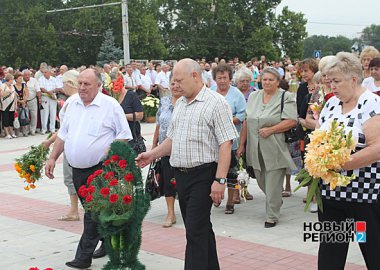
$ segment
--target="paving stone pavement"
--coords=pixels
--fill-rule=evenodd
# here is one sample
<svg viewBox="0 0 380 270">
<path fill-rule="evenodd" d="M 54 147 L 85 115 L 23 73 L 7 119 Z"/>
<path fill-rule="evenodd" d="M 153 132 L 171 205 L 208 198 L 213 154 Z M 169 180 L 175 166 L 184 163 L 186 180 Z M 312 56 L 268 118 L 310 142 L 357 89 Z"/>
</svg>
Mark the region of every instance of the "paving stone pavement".
<svg viewBox="0 0 380 270">
<path fill-rule="evenodd" d="M 24 191 L 23 180 L 19 178 L 13 168 L 14 159 L 27 151 L 29 146 L 38 144 L 45 138 L 40 135 L 10 139 L 0 138 L 0 270 L 24 270 L 34 266 L 43 269 L 50 267 L 55 270 L 68 269 L 64 263 L 73 259 L 83 226 L 82 221 L 74 222 L 61 222 L 56 219 L 67 212 L 70 198 L 63 183 L 61 160 L 59 161 L 55 172 L 56 177 L 53 181 L 46 178 L 37 183 L 36 190 Z M 254 199 L 235 206 L 235 215 L 224 215 L 224 203 L 218 208 L 212 208 L 212 221 L 217 240 L 218 253 L 222 270 L 263 269 L 273 270 L 292 269 L 307 270 L 316 268 L 318 243 L 303 242 L 303 223 L 317 221 L 316 214 L 304 213 L 302 199 L 307 191 L 301 190 L 284 200 L 281 219 L 276 227 L 269 229 L 264 229 L 265 209 L 265 197 L 253 179 L 249 186 L 250 192 L 254 195 Z M 171 228 L 166 229 L 161 226 L 166 216 L 166 206 L 164 198 L 152 201 L 151 208 L 144 221 L 141 251 L 139 257 L 149 270 L 182 270 L 185 246 L 185 233 L 177 201 L 176 206 L 177 223 Z M 366 269 L 357 243 L 351 243 L 345 269 Z M 149 149 L 153 138 L 154 124 L 144 124 L 141 127 Z M 107 258 L 94 260 L 90 269 L 101 269 Z M 297 185 L 292 181 L 293 188 Z M 145 168 L 142 175 L 146 174 Z"/>
</svg>

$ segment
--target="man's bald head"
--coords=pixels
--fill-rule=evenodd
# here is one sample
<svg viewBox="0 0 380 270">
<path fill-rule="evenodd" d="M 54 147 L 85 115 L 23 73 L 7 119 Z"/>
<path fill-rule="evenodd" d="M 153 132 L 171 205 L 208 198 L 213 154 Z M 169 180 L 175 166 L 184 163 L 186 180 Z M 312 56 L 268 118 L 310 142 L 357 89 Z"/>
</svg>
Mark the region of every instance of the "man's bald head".
<svg viewBox="0 0 380 270">
<path fill-rule="evenodd" d="M 174 67 L 173 72 L 173 81 L 178 85 L 178 89 L 181 94 L 186 97 L 188 101 L 193 100 L 202 88 L 203 84 L 201 73 L 201 69 L 198 63 L 191 59 L 188 58 L 180 60 Z"/>
</svg>

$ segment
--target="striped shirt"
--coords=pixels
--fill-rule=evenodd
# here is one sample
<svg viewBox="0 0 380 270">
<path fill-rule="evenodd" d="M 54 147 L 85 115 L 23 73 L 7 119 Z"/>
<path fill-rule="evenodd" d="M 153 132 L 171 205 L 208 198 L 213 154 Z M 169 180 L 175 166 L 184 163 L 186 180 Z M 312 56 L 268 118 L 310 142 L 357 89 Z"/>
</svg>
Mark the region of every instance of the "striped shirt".
<svg viewBox="0 0 380 270">
<path fill-rule="evenodd" d="M 217 162 L 219 153 L 219 146 L 223 143 L 237 138 L 238 134 L 233 123 L 232 113 L 229 105 L 223 96 L 203 86 L 203 87 L 194 100 L 188 103 L 186 97 L 181 97 L 177 102 L 174 109 L 172 119 L 168 129 L 167 135 L 172 141 L 172 150 L 170 158 L 170 162 L 173 167 L 192 168 L 206 163 Z"/>
</svg>

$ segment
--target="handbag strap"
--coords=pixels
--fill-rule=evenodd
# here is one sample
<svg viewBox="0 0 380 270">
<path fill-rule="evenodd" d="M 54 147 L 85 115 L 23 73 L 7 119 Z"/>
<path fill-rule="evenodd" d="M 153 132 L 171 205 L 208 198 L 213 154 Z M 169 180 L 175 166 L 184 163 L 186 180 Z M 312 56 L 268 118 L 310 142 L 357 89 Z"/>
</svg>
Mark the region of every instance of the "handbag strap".
<svg viewBox="0 0 380 270">
<path fill-rule="evenodd" d="M 281 114 L 282 114 L 284 106 L 284 99 L 285 91 L 283 91 L 281 98 Z"/>
</svg>

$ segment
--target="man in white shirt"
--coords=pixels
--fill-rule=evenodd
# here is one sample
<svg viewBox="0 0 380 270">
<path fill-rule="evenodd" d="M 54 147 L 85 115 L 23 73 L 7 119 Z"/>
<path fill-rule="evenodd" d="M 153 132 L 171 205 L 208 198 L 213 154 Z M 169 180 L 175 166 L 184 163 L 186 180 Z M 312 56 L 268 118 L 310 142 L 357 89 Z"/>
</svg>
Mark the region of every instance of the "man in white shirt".
<svg viewBox="0 0 380 270">
<path fill-rule="evenodd" d="M 202 80 L 205 85 L 209 88 L 211 85 L 211 77 L 209 73 L 205 70 L 205 64 L 202 62 L 199 63 L 199 64 L 201 68 L 202 72 Z"/>
<path fill-rule="evenodd" d="M 126 74 L 123 76 L 124 84 L 125 89 L 130 90 L 135 90 L 137 89 L 137 85 L 135 80 L 132 74 L 133 72 L 133 70 L 130 64 L 127 64 L 126 67 Z"/>
<path fill-rule="evenodd" d="M 30 113 L 30 133 L 31 135 L 35 135 L 36 128 L 37 124 L 38 110 L 38 105 L 40 105 L 42 100 L 41 99 L 41 94 L 40 87 L 38 82 L 36 78 L 31 77 L 31 72 L 27 69 L 23 71 L 23 79 L 26 84 L 28 91 L 27 106 Z"/>
<path fill-rule="evenodd" d="M 141 84 L 140 76 L 139 63 L 138 63 L 134 61 L 131 63 L 132 71 L 132 76 L 134 79 L 137 85 L 138 86 L 142 85 Z"/>
<path fill-rule="evenodd" d="M 140 79 L 141 83 L 140 87 L 136 91 L 138 95 L 140 100 L 144 99 L 145 97 L 151 93 L 152 85 L 152 83 L 149 77 L 149 76 L 146 75 L 146 68 L 144 64 L 141 64 L 140 67 Z"/>
<path fill-rule="evenodd" d="M 166 64 L 165 63 L 162 67 L 162 71 L 157 75 L 155 83 L 157 86 L 159 90 L 159 93 L 161 99 L 164 96 L 170 95 L 169 84 L 169 76 L 170 78 L 169 66 Z"/>
<path fill-rule="evenodd" d="M 78 93 L 68 99 L 68 104 L 63 122 L 54 145 L 54 148 L 46 165 L 45 172 L 46 176 L 53 180 L 54 176 L 54 169 L 59 156 L 64 151 L 69 164 L 73 170 L 73 179 L 76 191 L 85 184 L 89 175 L 102 168 L 102 161 L 111 143 L 116 140 L 122 140 L 127 141 L 132 139 L 131 131 L 124 113 L 118 102 L 113 98 L 98 92 L 102 84 L 101 75 L 95 69 L 87 69 L 80 73 L 78 80 L 79 86 Z M 93 253 L 101 237 L 97 228 L 97 224 L 91 217 L 91 213 L 87 212 L 84 215 L 84 230 L 78 246 L 74 261 L 66 262 L 66 265 L 73 268 L 85 269 L 91 266 Z"/>
<path fill-rule="evenodd" d="M 54 132 L 55 128 L 57 109 L 57 98 L 55 93 L 59 90 L 55 78 L 51 76 L 51 67 L 47 67 L 42 69 L 43 76 L 39 80 L 40 89 L 42 93 L 41 112 L 41 134 L 45 134 L 49 130 L 50 132 Z M 49 119 L 50 120 L 49 129 L 47 126 Z"/>
<path fill-rule="evenodd" d="M 152 84 L 154 84 L 156 79 L 157 73 L 154 69 L 154 66 L 152 62 L 149 62 L 148 65 L 148 69 L 146 71 L 146 75 L 149 76 L 150 80 L 151 80 Z"/>
<path fill-rule="evenodd" d="M 34 77 L 38 80 L 43 76 L 43 72 L 42 70 L 48 67 L 48 66 L 46 62 L 42 62 L 40 65 L 40 67 L 38 71 L 36 72 Z"/>
<path fill-rule="evenodd" d="M 58 99 L 60 99 L 64 101 L 66 101 L 68 97 L 64 92 L 63 90 L 63 86 L 62 75 L 66 72 L 68 71 L 68 67 L 66 65 L 62 65 L 59 70 L 59 74 L 60 75 L 56 76 L 57 88 L 57 95 Z"/>
</svg>

